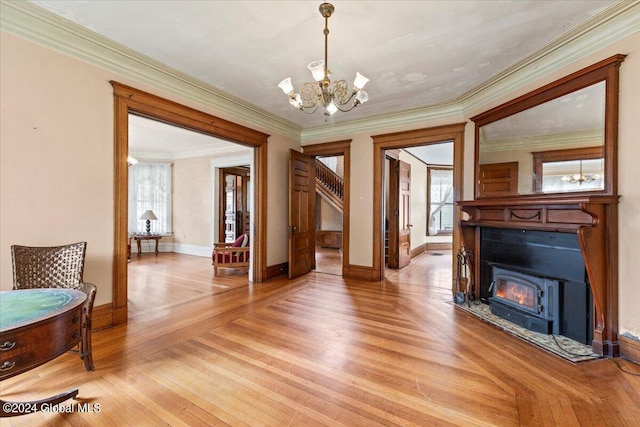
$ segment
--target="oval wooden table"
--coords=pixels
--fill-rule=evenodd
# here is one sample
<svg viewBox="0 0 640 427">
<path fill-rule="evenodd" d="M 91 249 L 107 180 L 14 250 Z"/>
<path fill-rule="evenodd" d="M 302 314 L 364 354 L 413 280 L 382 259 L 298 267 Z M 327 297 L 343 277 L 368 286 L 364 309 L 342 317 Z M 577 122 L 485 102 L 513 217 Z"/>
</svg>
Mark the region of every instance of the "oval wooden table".
<svg viewBox="0 0 640 427">
<path fill-rule="evenodd" d="M 52 289 L 31 289 L 0 292 L 0 381 L 30 370 L 53 359 L 70 350 L 81 341 L 82 310 L 87 294 L 76 290 L 50 288 Z M 77 388 L 55 396 L 35 401 L 25 402 L 11 402 L 0 399 L 0 417 L 23 415 L 41 410 L 44 406 L 52 406 L 75 396 L 79 393 Z"/>
</svg>

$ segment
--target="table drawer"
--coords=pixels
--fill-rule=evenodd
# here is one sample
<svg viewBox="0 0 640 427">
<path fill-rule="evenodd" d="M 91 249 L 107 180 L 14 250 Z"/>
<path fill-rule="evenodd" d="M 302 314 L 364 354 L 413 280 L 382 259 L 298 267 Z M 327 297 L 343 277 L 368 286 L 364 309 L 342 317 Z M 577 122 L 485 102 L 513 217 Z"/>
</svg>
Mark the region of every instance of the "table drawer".
<svg viewBox="0 0 640 427">
<path fill-rule="evenodd" d="M 29 326 L 12 331 L 0 334 L 0 379 L 8 378 L 50 360 L 71 349 L 78 344 L 81 338 L 81 325 L 82 305 L 75 309 L 43 323 L 34 328 Z"/>
</svg>

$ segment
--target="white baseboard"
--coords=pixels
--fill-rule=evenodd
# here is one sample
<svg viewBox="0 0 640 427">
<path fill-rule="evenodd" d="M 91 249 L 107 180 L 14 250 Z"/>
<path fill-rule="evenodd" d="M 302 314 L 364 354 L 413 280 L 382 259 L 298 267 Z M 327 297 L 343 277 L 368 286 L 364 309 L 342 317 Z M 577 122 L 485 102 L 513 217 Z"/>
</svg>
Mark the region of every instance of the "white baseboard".
<svg viewBox="0 0 640 427">
<path fill-rule="evenodd" d="M 190 255 L 206 257 L 211 257 L 212 248 L 194 245 L 175 243 L 170 242 L 164 243 L 160 242 L 158 249 L 159 252 L 171 252 Z M 142 253 L 155 253 L 155 242 L 151 241 L 143 241 L 141 244 L 141 249 Z M 137 247 L 134 243 L 132 246 L 132 255 L 137 254 Z"/>
<path fill-rule="evenodd" d="M 185 244 L 177 243 L 172 243 L 172 252 L 183 254 L 198 256 L 207 257 L 211 257 L 212 252 L 212 248 L 207 246 L 201 246 Z"/>
</svg>

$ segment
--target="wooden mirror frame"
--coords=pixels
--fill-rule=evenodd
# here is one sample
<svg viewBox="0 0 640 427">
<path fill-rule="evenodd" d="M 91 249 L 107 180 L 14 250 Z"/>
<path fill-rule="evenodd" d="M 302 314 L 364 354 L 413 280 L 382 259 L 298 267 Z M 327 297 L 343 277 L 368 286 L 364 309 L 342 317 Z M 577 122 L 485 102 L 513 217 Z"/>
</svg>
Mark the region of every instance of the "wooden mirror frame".
<svg viewBox="0 0 640 427">
<path fill-rule="evenodd" d="M 580 193 L 611 195 L 617 194 L 617 155 L 619 68 L 626 55 L 618 54 L 590 66 L 505 103 L 471 118 L 475 125 L 475 151 L 474 174 L 475 179 L 474 194 L 476 199 L 481 198 L 479 163 L 479 151 L 480 131 L 481 127 L 552 100 L 603 81 L 606 87 L 605 93 L 604 164 L 605 168 L 604 181 L 604 189 Z M 548 194 L 576 194 L 574 193 L 544 193 Z M 517 195 L 524 198 L 531 195 Z M 539 197 L 540 193 L 532 195 Z"/>
</svg>

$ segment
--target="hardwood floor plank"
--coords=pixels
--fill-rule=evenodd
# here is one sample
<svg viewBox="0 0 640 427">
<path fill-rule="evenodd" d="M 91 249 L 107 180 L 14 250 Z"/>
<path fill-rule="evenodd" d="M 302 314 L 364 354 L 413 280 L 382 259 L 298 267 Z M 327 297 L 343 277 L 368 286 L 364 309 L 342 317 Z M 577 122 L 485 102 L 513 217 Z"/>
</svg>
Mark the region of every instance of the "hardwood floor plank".
<svg viewBox="0 0 640 427">
<path fill-rule="evenodd" d="M 1 426 L 145 426 L 149 425 L 240 426 L 511 426 L 524 425 L 547 426 L 636 426 L 640 415 L 640 379 L 622 371 L 614 360 L 605 359 L 574 365 L 475 318 L 453 306 L 450 290 L 442 287 L 447 278 L 427 279 L 434 276 L 436 256 L 428 258 L 421 273 L 418 260 L 405 281 L 402 271 L 387 281 L 372 283 L 315 272 L 291 281 L 281 278 L 260 284 L 240 283 L 240 276 L 215 278 L 209 262 L 175 254 L 165 257 L 144 254 L 139 260 L 140 280 L 148 289 L 129 298 L 144 298 L 148 292 L 151 301 L 139 301 L 129 324 L 93 333 L 95 372 L 86 372 L 76 354 L 66 354 L 29 372 L 1 382 L 2 399 L 21 400 L 40 398 L 78 386 L 82 402 L 100 404 L 100 413 L 39 413 L 0 420 Z M 632 373 L 640 371 L 637 365 L 617 361 Z"/>
</svg>

